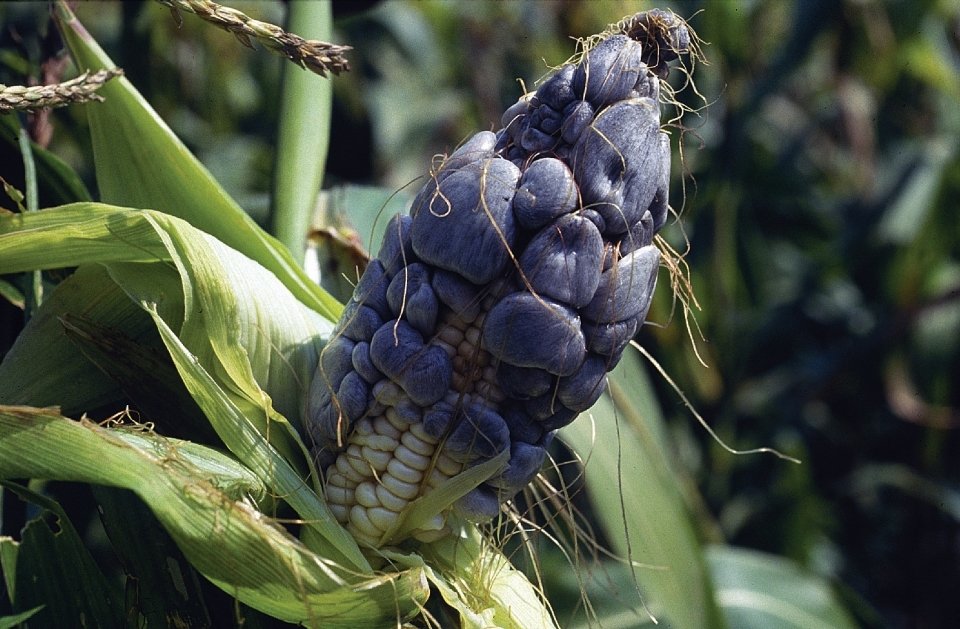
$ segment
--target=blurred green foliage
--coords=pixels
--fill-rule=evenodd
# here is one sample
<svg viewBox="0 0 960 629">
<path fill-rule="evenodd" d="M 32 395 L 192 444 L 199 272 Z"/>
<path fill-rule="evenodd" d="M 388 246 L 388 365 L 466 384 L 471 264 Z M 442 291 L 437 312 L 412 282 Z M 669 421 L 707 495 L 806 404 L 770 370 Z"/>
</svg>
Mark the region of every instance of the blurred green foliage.
<svg viewBox="0 0 960 629">
<path fill-rule="evenodd" d="M 681 91 L 680 100 L 693 110 L 671 131 L 684 156 L 676 162 L 672 205 L 683 217 L 666 235 L 685 256 L 699 307 L 692 312 L 695 353 L 679 305 L 672 302 L 664 272 L 649 326 L 638 337 L 726 443 L 738 449 L 772 446 L 804 460 L 799 467 L 765 455 L 732 456 L 705 434 L 664 379 L 654 379 L 679 460 L 696 484 L 685 489 L 703 537 L 784 555 L 841 585 L 847 604 L 865 627 L 950 627 L 960 612 L 960 390 L 960 220 L 960 8 L 954 0 L 772 0 L 659 3 L 688 18 L 702 39 L 707 64 L 697 64 L 693 75 L 699 92 Z M 353 72 L 334 81 L 334 121 L 325 184 L 333 189 L 346 182 L 401 188 L 423 175 L 432 155 L 451 150 L 474 130 L 498 127 L 500 112 L 523 92 L 517 78 L 531 81 L 571 53 L 570 36 L 584 37 L 649 4 L 623 1 L 441 2 L 335 2 L 336 42 L 352 45 Z M 187 18 L 181 27 L 156 3 L 82 3 L 80 16 L 130 79 L 228 190 L 259 222 L 267 220 L 281 59 L 239 47 L 232 37 Z M 0 83 L 24 83 L 58 47 L 43 2 L 0 5 Z M 51 147 L 95 191 L 85 120 L 70 108 L 52 113 Z M 12 342 L 19 313 L 5 302 L 0 311 L 0 353 Z M 276 2 L 230 2 L 264 19 L 282 21 L 283 6 Z M 0 168 L 18 188 L 19 155 L 3 149 Z M 41 207 L 58 203 L 57 190 L 41 190 Z"/>
</svg>

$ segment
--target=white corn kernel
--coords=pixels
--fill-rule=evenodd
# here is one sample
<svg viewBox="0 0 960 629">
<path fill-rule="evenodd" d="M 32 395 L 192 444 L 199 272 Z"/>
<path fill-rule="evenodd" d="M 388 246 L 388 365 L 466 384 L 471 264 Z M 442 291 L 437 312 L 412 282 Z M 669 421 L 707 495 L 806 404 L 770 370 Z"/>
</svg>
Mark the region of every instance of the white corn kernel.
<svg viewBox="0 0 960 629">
<path fill-rule="evenodd" d="M 381 480 L 382 486 L 384 487 L 396 496 L 409 501 L 416 497 L 419 492 L 419 484 L 407 483 L 391 475 L 386 475 Z"/>
<path fill-rule="evenodd" d="M 376 488 L 372 482 L 367 481 L 359 484 L 356 488 L 355 493 L 357 503 L 364 507 L 375 507 L 380 506 L 380 502 L 375 490 Z"/>
<path fill-rule="evenodd" d="M 410 467 L 420 471 L 426 470 L 430 464 L 430 458 L 419 454 L 404 445 L 400 444 L 394 451 L 394 457 Z"/>
<path fill-rule="evenodd" d="M 377 485 L 375 489 L 378 498 L 382 506 L 390 510 L 398 513 L 406 506 L 407 501 L 397 496 L 391 492 L 385 487 L 381 485 Z"/>
<path fill-rule="evenodd" d="M 406 465 L 398 458 L 393 458 L 387 466 L 387 473 L 392 476 L 406 483 L 419 484 L 423 477 L 422 471 L 416 469 Z"/>
</svg>

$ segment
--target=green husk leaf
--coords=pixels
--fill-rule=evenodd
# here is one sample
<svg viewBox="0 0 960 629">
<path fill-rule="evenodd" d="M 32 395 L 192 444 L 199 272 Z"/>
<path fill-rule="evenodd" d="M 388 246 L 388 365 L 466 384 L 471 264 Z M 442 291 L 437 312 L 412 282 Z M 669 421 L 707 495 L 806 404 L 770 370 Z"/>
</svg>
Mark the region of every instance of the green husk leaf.
<svg viewBox="0 0 960 629">
<path fill-rule="evenodd" d="M 328 542 L 320 552 L 355 570 L 366 571 L 370 568 L 351 536 L 337 523 L 314 489 L 302 479 L 313 475 L 305 446 L 280 409 L 298 422 L 304 387 L 314 371 L 323 342 L 332 329 L 332 324 L 301 304 L 264 268 L 179 219 L 161 213 L 85 203 L 44 210 L 33 216 L 0 217 L 0 269 L 17 266 L 75 264 L 107 258 L 110 277 L 151 317 L 186 386 L 221 439 L 238 458 L 259 474 L 276 494 L 284 498 Z M 33 248 L 60 250 L 60 239 L 71 238 L 75 245 L 52 262 L 28 252 Z M 96 217 L 83 223 L 81 236 L 70 235 L 68 228 L 79 221 L 86 209 Z M 178 295 L 170 295 L 171 274 L 183 285 Z M 154 264 L 143 264 L 145 249 L 155 253 Z M 118 229 L 125 230 L 122 238 L 115 237 Z M 183 321 L 177 332 L 172 324 Z"/>
<path fill-rule="evenodd" d="M 41 514 L 30 520 L 22 531 L 16 562 L 15 585 L 12 610 L 19 613 L 43 606 L 33 619 L 36 626 L 56 626 L 70 619 L 85 618 L 91 626 L 119 626 L 122 615 L 120 592 L 106 578 L 97 566 L 70 520 L 57 502 L 15 483 L 0 481 L 1 485 L 24 500 L 41 508 Z M 0 479 L 7 479 L 9 475 L 1 475 Z M 0 436 L 0 441 L 6 441 L 5 436 Z"/>
<path fill-rule="evenodd" d="M 165 349 L 160 342 L 151 326 L 150 343 L 144 343 L 133 339 L 122 332 L 67 312 L 58 318 L 68 337 L 85 357 L 120 387 L 127 398 L 141 415 L 156 424 L 160 432 L 167 435 L 187 438 L 204 443 L 215 443 L 217 438 L 202 412 L 184 386 Z"/>
<path fill-rule="evenodd" d="M 281 244 L 261 230 L 221 187 L 205 168 L 188 150 L 126 78 L 118 78 L 104 86 L 100 92 L 106 102 L 79 106 L 85 108 L 90 124 L 100 198 L 107 202 L 133 207 L 152 208 L 186 220 L 199 229 L 216 237 L 229 246 L 255 260 L 269 270 L 303 303 L 334 321 L 342 310 L 341 305 L 307 277 L 301 267 Z M 77 66 L 88 71 L 116 67 L 76 18 L 64 2 L 57 2 L 55 16 Z"/>
<path fill-rule="evenodd" d="M 853 629 L 856 625 L 825 580 L 803 569 L 789 559 L 748 549 L 725 546 L 712 546 L 706 549 L 707 560 L 714 580 L 718 602 L 729 626 L 745 629 L 762 629 L 768 627 L 788 629 Z"/>
<path fill-rule="evenodd" d="M 304 521 L 305 525 L 315 530 L 324 542 L 323 546 L 312 548 L 324 556 L 336 558 L 338 563 L 350 566 L 355 570 L 369 570 L 369 565 L 363 557 L 354 539 L 336 521 L 326 504 L 271 446 L 261 433 L 257 431 L 233 402 L 217 385 L 159 316 L 151 313 L 187 387 L 203 410 L 211 417 L 214 427 L 227 444 L 248 466 L 265 479 L 272 490 L 290 504 Z"/>
<path fill-rule="evenodd" d="M 475 526 L 470 525 L 463 528 L 460 535 L 451 536 L 422 546 L 421 554 L 429 568 L 427 574 L 446 602 L 460 613 L 462 627 L 479 629 L 490 627 L 509 629 L 547 628 L 556 627 L 551 610 L 542 602 L 542 598 L 524 574 L 515 568 L 505 556 L 491 543 L 483 538 Z"/>
<path fill-rule="evenodd" d="M 242 499 L 236 500 L 222 488 L 234 493 L 247 485 L 252 476 L 242 465 L 212 450 L 151 435 L 102 428 L 88 422 L 74 422 L 49 410 L 20 407 L 0 407 L 0 478 L 25 477 L 80 481 L 130 489 L 144 500 L 192 564 L 211 581 L 246 604 L 283 620 L 335 627 L 380 626 L 412 617 L 428 594 L 422 569 L 382 575 L 354 575 L 350 584 L 337 577 L 329 560 L 317 555 Z M 183 448 L 191 449 L 192 459 L 180 455 Z M 17 455 L 28 450 L 30 457 Z"/>
<path fill-rule="evenodd" d="M 597 515 L 616 552 L 636 564 L 634 574 L 653 614 L 664 616 L 673 628 L 721 627 L 724 623 L 717 613 L 702 550 L 678 487 L 679 483 L 669 462 L 669 446 L 665 437 L 662 417 L 656 405 L 654 393 L 636 352 L 628 351 L 609 378 L 609 390 L 587 415 L 561 430 L 561 438 L 586 462 L 584 476 Z"/>
</svg>

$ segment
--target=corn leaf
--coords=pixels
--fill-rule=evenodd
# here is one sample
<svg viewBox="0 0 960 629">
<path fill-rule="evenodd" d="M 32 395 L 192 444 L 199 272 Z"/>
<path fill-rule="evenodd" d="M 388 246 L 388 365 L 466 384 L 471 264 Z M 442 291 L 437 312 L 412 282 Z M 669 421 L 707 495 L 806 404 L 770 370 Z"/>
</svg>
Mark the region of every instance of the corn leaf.
<svg viewBox="0 0 960 629">
<path fill-rule="evenodd" d="M 712 546 L 707 549 L 707 557 L 716 588 L 718 602 L 729 626 L 745 629 L 760 629 L 768 627 L 777 627 L 785 629 L 853 629 L 856 625 L 824 580 L 804 570 L 788 559 L 748 549 L 725 546 Z"/>
<path fill-rule="evenodd" d="M 3 279 L 0 279 L 0 299 L 4 299 L 12 305 L 22 310 L 25 306 L 25 299 L 22 291 L 9 282 Z"/>
<path fill-rule="evenodd" d="M 609 393 L 604 395 L 588 414 L 593 418 L 582 417 L 561 431 L 561 438 L 586 462 L 584 477 L 597 515 L 616 552 L 639 565 L 634 570 L 635 577 L 655 616 L 663 615 L 673 628 L 697 628 L 723 626 L 723 621 L 717 614 L 702 550 L 679 490 L 675 473 L 669 462 L 669 447 L 664 434 L 663 421 L 655 402 L 654 394 L 636 352 L 628 351 L 609 378 Z"/>
<path fill-rule="evenodd" d="M 326 504 L 271 446 L 264 436 L 253 427 L 246 417 L 188 351 L 159 316 L 153 315 L 164 341 L 187 386 L 200 406 L 211 418 L 214 427 L 230 448 L 249 466 L 266 479 L 272 490 L 290 504 L 309 527 L 319 534 L 319 539 L 312 536 L 311 540 L 323 539 L 323 546 L 312 548 L 326 557 L 336 558 L 338 564 L 352 567 L 353 570 L 369 570 L 369 565 L 360 553 L 356 542 L 336 521 Z"/>
<path fill-rule="evenodd" d="M 19 549 L 19 545 L 14 539 L 4 536 L 0 536 L 0 576 L 3 580 L 8 602 L 12 603 L 15 596 L 15 586 L 16 562 Z"/>
<path fill-rule="evenodd" d="M 80 269 L 59 285 L 48 297 L 0 364 L 0 402 L 7 404 L 22 404 L 38 406 L 58 405 L 71 414 L 94 409 L 120 399 L 122 394 L 116 383 L 95 367 L 78 349 L 68 336 L 59 318 L 63 313 L 72 313 L 116 330 L 121 330 L 132 338 L 141 338 L 153 325 L 109 277 L 102 266 L 89 266 Z M 0 253 L 0 269 L 5 267 L 6 257 Z M 7 241 L 5 236 L 0 235 L 0 250 Z"/>
<path fill-rule="evenodd" d="M 40 207 L 78 201 L 91 200 L 91 196 L 80 178 L 74 170 L 56 155 L 32 142 L 31 149 L 36 167 L 40 196 L 38 200 Z M 5 146 L 10 155 L 19 150 L 18 143 L 19 126 L 16 116 L 0 115 L 0 145 Z M 5 164 L 8 168 L 14 164 Z M 5 177 L 10 178 L 9 174 L 5 173 Z M 22 169 L 22 162 L 18 166 Z"/>
<path fill-rule="evenodd" d="M 304 479 L 311 473 L 306 450 L 296 431 L 276 407 L 298 421 L 304 388 L 316 364 L 323 341 L 333 328 L 329 322 L 297 301 L 266 269 L 178 219 L 158 212 L 133 210 L 89 203 L 48 209 L 29 216 L 11 215 L 0 218 L 0 269 L 18 270 L 107 260 L 110 277 L 151 317 L 185 384 L 223 442 L 245 464 L 258 473 L 275 493 L 289 502 L 310 527 L 316 527 L 327 544 L 316 550 L 355 570 L 370 570 L 352 537 L 336 523 L 325 504 Z M 64 237 L 76 245 L 49 260 L 28 252 L 49 249 L 61 250 Z M 175 296 L 168 292 L 174 274 L 183 287 Z M 151 264 L 142 264 L 145 250 L 158 254 Z M 69 226 L 82 222 L 81 237 L 70 233 Z M 95 218 L 82 221 L 84 211 L 91 211 Z M 174 331 L 170 321 L 183 323 Z M 122 261 L 125 254 L 132 262 Z"/>
<path fill-rule="evenodd" d="M 22 624 L 43 609 L 43 606 L 38 606 L 21 613 L 7 616 L 0 617 L 0 629 L 10 629 L 14 627 L 22 626 Z"/>
<path fill-rule="evenodd" d="M 106 101 L 86 108 L 91 130 L 97 179 L 101 199 L 107 202 L 133 207 L 151 208 L 182 218 L 258 262 L 271 271 L 300 301 L 331 319 L 336 319 L 342 309 L 340 304 L 309 279 L 287 250 L 276 240 L 261 230 L 226 193 L 206 169 L 188 150 L 126 78 L 119 78 L 103 86 L 100 93 Z M 60 29 L 77 65 L 85 70 L 113 68 L 114 64 L 63 2 L 57 2 L 55 13 Z"/>
<path fill-rule="evenodd" d="M 147 507 L 136 495 L 128 490 L 102 486 L 93 486 L 92 490 L 105 531 L 126 574 L 134 577 L 127 579 L 126 616 L 134 626 L 149 627 L 208 627 L 211 623 L 199 582 L 199 575 Z"/>
<path fill-rule="evenodd" d="M 334 575 L 329 560 L 318 556 L 237 495 L 245 490 L 259 490 L 253 476 L 242 465 L 212 450 L 156 436 L 102 428 L 88 422 L 74 422 L 48 410 L 23 407 L 0 407 L 0 478 L 25 477 L 80 481 L 130 489 L 145 501 L 193 565 L 210 580 L 246 604 L 284 620 L 333 627 L 377 626 L 400 621 L 414 614 L 428 593 L 422 570 L 410 570 L 393 574 L 357 576 L 349 585 Z M 189 458 L 180 453 L 185 448 L 191 453 Z"/>
<path fill-rule="evenodd" d="M 13 611 L 19 613 L 44 606 L 32 619 L 36 626 L 58 626 L 77 618 L 85 618 L 91 626 L 119 627 L 122 615 L 120 590 L 108 582 L 97 566 L 73 525 L 58 503 L 15 483 L 2 482 L 3 486 L 24 500 L 40 507 L 41 512 L 24 527 L 16 558 L 15 585 L 12 598 Z"/>
</svg>

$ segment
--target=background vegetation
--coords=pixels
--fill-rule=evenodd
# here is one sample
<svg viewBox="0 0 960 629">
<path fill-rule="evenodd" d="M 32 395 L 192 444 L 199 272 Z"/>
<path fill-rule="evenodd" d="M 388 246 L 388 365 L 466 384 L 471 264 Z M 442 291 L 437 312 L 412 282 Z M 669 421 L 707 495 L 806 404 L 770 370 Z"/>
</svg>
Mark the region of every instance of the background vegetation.
<svg viewBox="0 0 960 629">
<path fill-rule="evenodd" d="M 704 541 L 724 541 L 788 557 L 836 584 L 847 607 L 862 626 L 949 627 L 960 615 L 960 385 L 960 105 L 960 10 L 954 1 L 795 0 L 760 1 L 660 2 L 688 19 L 702 38 L 708 65 L 697 65 L 694 76 L 701 97 L 688 89 L 680 98 L 697 112 L 685 116 L 673 135 L 683 143 L 683 160 L 676 161 L 673 206 L 683 214 L 668 236 L 686 255 L 699 308 L 694 310 L 696 353 L 663 281 L 641 341 L 725 442 L 738 449 L 771 446 L 804 460 L 801 466 L 763 455 L 733 456 L 706 435 L 665 379 L 654 377 L 657 398 L 667 418 L 685 495 Z M 400 189 L 423 174 L 433 154 L 451 150 L 473 131 L 497 126 L 501 111 L 522 92 L 516 77 L 531 81 L 571 54 L 570 36 L 586 36 L 648 5 L 635 2 L 391 2 L 335 2 L 336 42 L 352 45 L 352 72 L 334 81 L 333 125 L 325 181 L 327 210 L 349 216 L 347 183 Z M 192 19 L 177 23 L 156 3 L 82 3 L 79 16 L 140 91 L 245 209 L 260 222 L 267 223 L 281 59 L 242 48 L 229 36 Z M 24 83 L 59 46 L 43 3 L 0 5 L 0 83 Z M 65 159 L 95 191 L 85 118 L 68 107 L 38 124 L 52 151 Z M 23 310 L 0 302 L 0 355 L 9 348 L 22 323 Z M 22 503 L 3 495 L 2 534 L 17 536 L 27 516 Z M 282 23 L 283 4 L 234 2 L 230 5 Z M 19 155 L 3 147 L 0 172 L 18 188 Z M 53 491 L 81 527 L 89 527 L 74 493 Z M 41 189 L 41 208 L 64 201 L 59 190 Z"/>
</svg>

